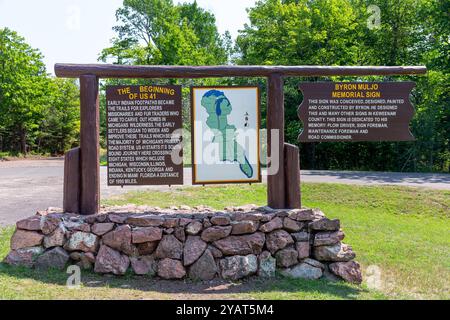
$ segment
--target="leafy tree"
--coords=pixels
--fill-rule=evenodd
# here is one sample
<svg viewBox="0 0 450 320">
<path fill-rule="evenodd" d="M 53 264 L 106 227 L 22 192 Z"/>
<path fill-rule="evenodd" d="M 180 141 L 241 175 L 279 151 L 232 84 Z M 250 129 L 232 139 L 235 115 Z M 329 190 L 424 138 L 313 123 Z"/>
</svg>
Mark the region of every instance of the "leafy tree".
<svg viewBox="0 0 450 320">
<path fill-rule="evenodd" d="M 62 154 L 67 150 L 77 145 L 79 141 L 80 119 L 79 94 L 79 89 L 74 80 L 70 79 L 61 79 L 55 78 L 48 81 L 48 103 L 43 112 L 43 116 L 40 124 L 36 142 L 38 151 L 43 150 L 52 154 Z"/>
<path fill-rule="evenodd" d="M 45 98 L 43 93 L 40 89 L 44 83 L 46 78 L 45 67 L 42 61 L 42 54 L 37 50 L 32 48 L 15 32 L 5 27 L 5 29 L 0 29 L 0 122 L 4 133 L 2 138 L 4 145 L 6 139 L 6 149 L 26 153 L 28 149 L 27 144 L 33 133 L 37 128 L 37 124 L 41 116 Z"/>
<path fill-rule="evenodd" d="M 260 0 L 248 11 L 250 23 L 241 30 L 236 42 L 239 54 L 235 60 L 238 64 L 301 65 L 403 65 L 426 64 L 430 71 L 426 77 L 376 77 L 356 78 L 356 80 L 378 80 L 413 79 L 418 83 L 412 97 L 417 112 L 411 127 L 418 141 L 394 143 L 389 142 L 373 143 L 309 143 L 300 145 L 303 168 L 338 169 L 441 171 L 449 171 L 450 156 L 449 145 L 450 133 L 448 120 L 450 111 L 449 92 L 448 54 L 449 36 L 448 1 L 430 0 L 407 0 L 403 1 L 387 0 Z M 299 81 L 330 81 L 330 78 L 310 78 L 306 79 L 285 79 L 286 140 L 297 144 L 297 135 L 301 126 L 296 110 L 302 98 L 296 87 Z M 371 13 L 366 9 L 370 5 L 377 5 L 381 10 L 381 25 L 377 28 L 368 28 L 366 23 Z M 332 80 L 355 80 L 349 77 L 340 77 Z"/>
</svg>

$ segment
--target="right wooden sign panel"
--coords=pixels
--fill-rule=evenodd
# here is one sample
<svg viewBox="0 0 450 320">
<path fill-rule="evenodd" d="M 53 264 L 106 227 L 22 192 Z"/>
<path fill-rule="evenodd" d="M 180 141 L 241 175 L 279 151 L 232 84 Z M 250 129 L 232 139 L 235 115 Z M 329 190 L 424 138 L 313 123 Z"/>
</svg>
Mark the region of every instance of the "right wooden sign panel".
<svg viewBox="0 0 450 320">
<path fill-rule="evenodd" d="M 409 98 L 411 91 L 416 85 L 412 82 L 311 82 L 299 84 L 299 89 L 303 92 L 304 99 L 298 110 L 299 117 L 303 123 L 303 130 L 299 136 L 299 142 L 348 141 L 406 141 L 415 140 L 409 129 L 409 123 L 415 112 Z"/>
</svg>

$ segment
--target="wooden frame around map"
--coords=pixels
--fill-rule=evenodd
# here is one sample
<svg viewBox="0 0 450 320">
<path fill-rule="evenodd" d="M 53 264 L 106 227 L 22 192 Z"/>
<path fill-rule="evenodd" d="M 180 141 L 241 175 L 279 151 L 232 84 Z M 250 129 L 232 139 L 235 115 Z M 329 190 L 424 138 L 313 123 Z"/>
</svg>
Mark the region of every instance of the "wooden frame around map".
<svg viewBox="0 0 450 320">
<path fill-rule="evenodd" d="M 260 160 L 260 131 L 259 133 L 261 122 L 261 110 L 260 106 L 261 102 L 261 91 L 259 86 L 249 85 L 247 86 L 191 86 L 190 89 L 191 111 L 191 153 L 192 175 L 192 184 L 195 185 L 220 184 L 245 183 L 260 183 L 262 180 Z M 195 146 L 195 113 L 196 109 L 194 95 L 194 91 L 197 89 L 224 89 L 228 90 L 251 89 L 256 89 L 257 100 L 256 103 L 256 112 L 257 116 L 256 120 L 257 142 L 257 175 L 256 179 L 230 180 L 214 180 L 198 181 L 197 176 Z"/>
</svg>

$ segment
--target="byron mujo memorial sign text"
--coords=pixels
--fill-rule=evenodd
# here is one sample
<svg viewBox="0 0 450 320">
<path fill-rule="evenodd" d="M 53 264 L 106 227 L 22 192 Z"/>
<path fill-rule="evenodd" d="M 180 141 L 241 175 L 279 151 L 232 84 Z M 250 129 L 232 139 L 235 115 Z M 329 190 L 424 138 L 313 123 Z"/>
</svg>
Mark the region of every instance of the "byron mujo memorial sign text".
<svg viewBox="0 0 450 320">
<path fill-rule="evenodd" d="M 183 166 L 181 158 L 175 162 L 171 155 L 176 147 L 177 154 L 182 158 L 181 141 L 181 135 L 174 134 L 174 131 L 182 128 L 181 101 L 181 86 L 163 85 L 134 85 L 132 86 L 108 86 L 106 90 L 107 117 L 108 173 L 108 185 L 116 186 L 133 185 L 168 185 L 183 184 Z"/>
<path fill-rule="evenodd" d="M 245 86 L 247 87 L 230 86 L 232 87 L 191 87 L 192 145 L 192 159 L 193 169 L 192 180 L 193 184 L 230 183 L 249 183 L 261 181 L 261 174 L 259 156 L 260 97 L 259 87 Z"/>
<path fill-rule="evenodd" d="M 302 121 L 304 128 L 299 137 L 299 142 L 342 141 L 404 141 L 415 140 L 409 129 L 409 123 L 414 114 L 414 109 L 409 99 L 410 92 L 416 85 L 412 82 L 319 82 L 315 83 L 300 83 L 299 88 L 304 95 L 304 99 L 298 110 L 299 117 Z"/>
</svg>

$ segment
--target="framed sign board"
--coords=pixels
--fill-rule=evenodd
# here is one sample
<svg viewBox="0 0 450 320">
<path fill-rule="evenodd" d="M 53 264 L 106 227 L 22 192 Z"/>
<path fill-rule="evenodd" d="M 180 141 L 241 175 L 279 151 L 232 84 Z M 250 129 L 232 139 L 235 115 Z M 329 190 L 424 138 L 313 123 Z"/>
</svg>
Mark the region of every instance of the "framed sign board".
<svg viewBox="0 0 450 320">
<path fill-rule="evenodd" d="M 163 85 L 136 85 L 132 86 L 107 86 L 106 91 L 107 129 L 108 185 L 113 186 L 138 185 L 172 185 L 183 184 L 183 170 L 181 140 L 181 133 L 175 136 L 174 131 L 182 128 L 181 101 L 181 86 Z M 179 155 L 178 160 L 172 157 L 173 152 Z"/>
<path fill-rule="evenodd" d="M 232 86 L 228 87 L 191 87 L 192 145 L 192 184 L 232 183 L 248 183 L 261 182 L 259 129 L 260 125 L 260 92 L 259 87 L 246 86 L 246 87 Z"/>
<path fill-rule="evenodd" d="M 303 123 L 303 130 L 299 137 L 299 142 L 344 141 L 404 141 L 415 140 L 409 129 L 409 123 L 414 114 L 414 109 L 409 99 L 410 92 L 416 85 L 412 82 L 317 82 L 315 83 L 300 83 L 299 88 L 304 95 L 304 99 L 298 110 L 298 114 Z"/>
</svg>

